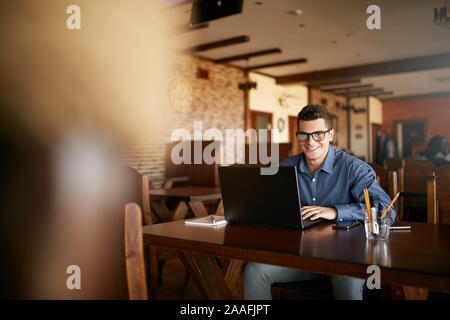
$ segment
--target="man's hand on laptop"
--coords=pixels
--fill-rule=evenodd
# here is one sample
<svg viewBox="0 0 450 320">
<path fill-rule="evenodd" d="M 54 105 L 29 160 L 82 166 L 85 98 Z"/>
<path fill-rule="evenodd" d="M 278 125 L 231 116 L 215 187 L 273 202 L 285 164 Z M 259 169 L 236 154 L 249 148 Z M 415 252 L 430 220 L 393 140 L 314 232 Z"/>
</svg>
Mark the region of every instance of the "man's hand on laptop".
<svg viewBox="0 0 450 320">
<path fill-rule="evenodd" d="M 319 218 L 323 218 L 327 220 L 334 220 L 337 218 L 337 214 L 338 214 L 337 210 L 335 207 L 331 207 L 309 206 L 303 206 L 302 205 L 301 210 L 302 217 L 304 220 L 309 218 L 313 221 Z"/>
</svg>

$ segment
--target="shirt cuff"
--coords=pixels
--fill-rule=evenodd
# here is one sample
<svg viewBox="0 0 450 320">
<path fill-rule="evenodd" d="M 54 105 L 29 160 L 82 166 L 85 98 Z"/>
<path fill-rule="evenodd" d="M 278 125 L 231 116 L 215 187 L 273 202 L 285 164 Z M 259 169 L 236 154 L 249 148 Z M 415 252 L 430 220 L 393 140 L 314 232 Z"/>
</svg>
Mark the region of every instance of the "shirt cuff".
<svg viewBox="0 0 450 320">
<path fill-rule="evenodd" d="M 362 206 L 359 204 L 343 204 L 333 206 L 337 209 L 338 213 L 336 221 L 338 222 L 349 221 L 356 221 L 354 220 L 364 221 L 363 210 Z"/>
</svg>

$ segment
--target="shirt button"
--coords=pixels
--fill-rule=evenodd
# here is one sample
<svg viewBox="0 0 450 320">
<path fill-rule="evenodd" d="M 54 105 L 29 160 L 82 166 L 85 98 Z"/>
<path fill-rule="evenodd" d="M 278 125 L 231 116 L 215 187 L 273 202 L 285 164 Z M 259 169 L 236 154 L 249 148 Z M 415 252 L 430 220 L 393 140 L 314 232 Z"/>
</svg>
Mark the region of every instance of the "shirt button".
<svg viewBox="0 0 450 320">
<path fill-rule="evenodd" d="M 342 218 L 338 220 L 341 222 L 344 220 Z"/>
<path fill-rule="evenodd" d="M 315 178 L 313 178 L 312 181 L 315 182 Z"/>
<path fill-rule="evenodd" d="M 316 201 L 316 198 L 311 199 L 314 201 Z"/>
</svg>

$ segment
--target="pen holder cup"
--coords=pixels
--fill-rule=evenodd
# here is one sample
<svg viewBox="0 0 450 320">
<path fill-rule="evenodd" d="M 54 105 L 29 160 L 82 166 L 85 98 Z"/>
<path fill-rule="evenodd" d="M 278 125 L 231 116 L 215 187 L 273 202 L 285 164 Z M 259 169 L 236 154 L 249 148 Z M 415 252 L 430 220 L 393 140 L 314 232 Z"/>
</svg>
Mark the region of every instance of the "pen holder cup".
<svg viewBox="0 0 450 320">
<path fill-rule="evenodd" d="M 370 221 L 367 214 L 367 210 L 364 210 L 365 223 L 365 235 L 367 239 L 386 240 L 389 238 L 390 230 L 390 211 L 387 212 L 383 219 L 377 218 L 376 215 L 375 210 L 372 211 L 372 221 Z"/>
</svg>

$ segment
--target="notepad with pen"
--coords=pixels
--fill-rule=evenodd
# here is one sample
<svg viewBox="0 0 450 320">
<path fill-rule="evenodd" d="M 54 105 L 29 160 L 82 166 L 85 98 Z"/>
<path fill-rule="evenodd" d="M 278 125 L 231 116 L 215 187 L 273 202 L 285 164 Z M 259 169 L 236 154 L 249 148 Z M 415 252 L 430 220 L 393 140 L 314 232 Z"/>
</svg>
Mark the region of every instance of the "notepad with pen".
<svg viewBox="0 0 450 320">
<path fill-rule="evenodd" d="M 225 216 L 214 215 L 211 215 L 207 216 L 195 219 L 186 220 L 185 223 L 186 225 L 205 226 L 211 226 L 213 227 L 225 225 L 227 222 L 224 217 Z"/>
</svg>

